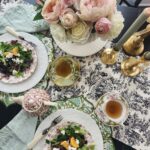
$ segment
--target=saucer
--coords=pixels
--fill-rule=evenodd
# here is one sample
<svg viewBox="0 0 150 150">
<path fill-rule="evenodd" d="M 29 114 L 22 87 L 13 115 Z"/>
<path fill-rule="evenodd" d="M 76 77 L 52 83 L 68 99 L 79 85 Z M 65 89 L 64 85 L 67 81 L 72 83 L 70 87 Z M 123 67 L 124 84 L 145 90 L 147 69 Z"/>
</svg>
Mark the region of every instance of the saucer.
<svg viewBox="0 0 150 150">
<path fill-rule="evenodd" d="M 129 113 L 129 106 L 127 102 L 127 100 L 125 100 L 121 95 L 120 97 L 119 93 L 114 92 L 111 92 L 107 93 L 101 96 L 98 100 L 96 105 L 95 112 L 100 120 L 106 125 L 111 126 L 116 126 L 123 125 L 123 124 L 127 118 Z M 124 105 L 123 108 L 124 106 L 123 111 L 123 113 L 120 118 L 114 119 L 110 118 L 106 113 L 104 110 L 104 106 L 106 105 L 106 102 L 111 100 L 112 99 L 117 100 L 119 102 L 123 105 Z"/>
<path fill-rule="evenodd" d="M 54 84 L 56 84 L 58 86 L 63 87 L 67 87 L 72 85 L 79 79 L 80 75 L 80 66 L 79 62 L 73 59 L 69 56 L 62 56 L 60 57 L 59 57 L 52 62 L 49 68 L 49 75 Z M 68 62 L 66 63 L 70 65 L 71 72 L 66 76 L 62 76 L 58 75 L 56 69 L 59 64 L 63 62 Z M 66 67 L 65 66 L 61 66 L 61 68 L 59 67 L 61 74 L 63 70 L 66 70 Z"/>
</svg>

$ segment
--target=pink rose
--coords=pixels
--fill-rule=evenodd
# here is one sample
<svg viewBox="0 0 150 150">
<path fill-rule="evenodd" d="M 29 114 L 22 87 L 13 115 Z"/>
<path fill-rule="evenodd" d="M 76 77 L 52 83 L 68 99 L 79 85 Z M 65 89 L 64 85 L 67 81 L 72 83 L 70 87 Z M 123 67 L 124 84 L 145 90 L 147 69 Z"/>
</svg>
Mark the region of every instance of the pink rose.
<svg viewBox="0 0 150 150">
<path fill-rule="evenodd" d="M 95 27 L 95 29 L 98 34 L 104 34 L 108 33 L 111 28 L 111 24 L 112 25 L 110 21 L 106 18 L 101 18 L 96 22 Z"/>
<path fill-rule="evenodd" d="M 76 25 L 77 21 L 78 21 L 78 17 L 75 13 L 71 8 L 66 8 L 62 13 L 60 17 L 61 24 L 65 27 L 63 28 L 69 29 L 67 28 L 71 28 Z"/>
<path fill-rule="evenodd" d="M 98 19 L 102 17 L 106 17 L 111 15 L 113 14 L 116 7 L 116 0 L 80 0 L 80 4 L 79 5 L 80 11 L 77 13 L 80 18 L 86 21 L 90 21 L 94 22 L 98 20 Z"/>
<path fill-rule="evenodd" d="M 62 10 L 65 8 L 64 3 L 60 0 L 46 0 L 46 1 L 42 10 L 42 15 L 44 19 L 50 23 L 57 23 L 59 19 L 59 15 L 60 15 Z"/>
<path fill-rule="evenodd" d="M 74 4 L 76 0 L 61 0 L 61 2 L 67 6 L 70 6 Z"/>
<path fill-rule="evenodd" d="M 41 0 L 36 0 L 36 2 L 38 5 L 42 5 L 43 7 L 43 1 Z"/>
</svg>

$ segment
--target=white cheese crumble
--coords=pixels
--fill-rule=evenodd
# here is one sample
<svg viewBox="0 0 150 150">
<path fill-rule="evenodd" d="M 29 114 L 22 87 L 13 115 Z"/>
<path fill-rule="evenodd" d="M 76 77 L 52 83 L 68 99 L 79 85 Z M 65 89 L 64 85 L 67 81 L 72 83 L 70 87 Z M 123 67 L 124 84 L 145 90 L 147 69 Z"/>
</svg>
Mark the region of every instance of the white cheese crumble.
<svg viewBox="0 0 150 150">
<path fill-rule="evenodd" d="M 64 136 L 65 134 L 65 130 L 62 130 L 61 132 Z"/>
<path fill-rule="evenodd" d="M 78 139 L 76 139 L 76 142 L 79 146 L 79 142 L 80 143 Z"/>
<path fill-rule="evenodd" d="M 53 148 L 53 150 L 61 150 L 58 148 Z"/>
<path fill-rule="evenodd" d="M 24 51 L 28 51 L 28 49 L 24 47 L 23 50 Z"/>
<path fill-rule="evenodd" d="M 77 148 L 74 148 L 70 146 L 69 145 L 68 150 L 77 150 Z"/>
<path fill-rule="evenodd" d="M 18 58 L 14 59 L 11 59 L 18 64 L 23 63 L 23 60 L 22 60 Z"/>
<path fill-rule="evenodd" d="M 13 75 L 17 75 L 15 74 L 19 73 L 15 70 L 13 70 L 12 73 Z"/>
</svg>

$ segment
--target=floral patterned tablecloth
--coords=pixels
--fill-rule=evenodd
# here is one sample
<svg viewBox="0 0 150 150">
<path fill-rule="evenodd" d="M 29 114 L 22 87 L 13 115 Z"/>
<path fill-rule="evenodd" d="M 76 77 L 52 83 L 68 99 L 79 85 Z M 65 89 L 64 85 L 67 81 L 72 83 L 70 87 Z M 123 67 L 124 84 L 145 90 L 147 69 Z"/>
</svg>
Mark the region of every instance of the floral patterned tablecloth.
<svg viewBox="0 0 150 150">
<path fill-rule="evenodd" d="M 120 127 L 113 128 L 113 137 L 121 141 L 126 144 L 131 146 L 139 150 L 150 150 L 150 74 L 150 68 L 145 69 L 144 72 L 133 78 L 129 77 L 125 77 L 121 72 L 120 66 L 122 60 L 128 57 L 121 51 L 118 58 L 118 62 L 114 65 L 111 66 L 105 65 L 101 62 L 99 57 L 99 53 L 89 57 L 79 58 L 73 57 L 80 62 L 81 68 L 81 76 L 79 81 L 73 86 L 69 88 L 60 88 L 56 86 L 50 81 L 48 87 L 48 91 L 51 95 L 53 100 L 61 99 L 65 99 L 81 95 L 83 95 L 86 99 L 94 104 L 98 99 L 102 95 L 107 92 L 111 91 L 116 90 L 128 101 L 130 107 L 130 111 L 129 116 L 125 123 L 125 130 Z M 54 41 L 52 45 L 55 51 L 54 54 L 55 57 L 61 56 L 66 54 L 60 50 Z"/>
<path fill-rule="evenodd" d="M 49 79 L 47 73 L 41 81 L 36 87 L 45 88 L 51 96 L 53 101 L 62 100 L 66 100 L 75 97 L 82 96 L 90 102 L 95 104 L 98 98 L 105 93 L 113 90 L 117 90 L 125 99 L 127 99 L 130 106 L 130 113 L 128 118 L 125 124 L 125 131 L 120 127 L 113 128 L 113 137 L 139 150 L 150 150 L 150 77 L 149 72 L 150 74 L 150 68 L 146 69 L 143 73 L 134 78 L 126 77 L 121 73 L 120 66 L 121 61 L 126 57 L 122 51 L 119 55 L 118 61 L 114 66 L 109 66 L 102 64 L 99 58 L 99 53 L 89 57 L 81 58 L 73 57 L 80 62 L 81 68 L 81 76 L 78 82 L 74 86 L 67 88 L 61 88 L 53 84 Z M 52 59 L 67 54 L 62 51 L 57 46 L 51 37 L 48 38 L 38 35 L 45 45 L 47 46 L 50 60 Z M 4 101 L 6 105 L 9 105 L 12 94 L 1 93 L 0 94 L 0 99 Z M 18 94 L 22 95 L 23 93 Z M 112 148 L 113 150 L 113 145 Z"/>
<path fill-rule="evenodd" d="M 73 58 L 79 61 L 81 66 L 81 76 L 78 82 L 74 86 L 67 88 L 61 88 L 53 84 L 49 79 L 47 73 L 43 79 L 36 87 L 45 88 L 51 96 L 53 101 L 62 100 L 62 101 L 70 98 L 75 97 L 82 96 L 92 103 L 95 104 L 99 97 L 105 93 L 113 90 L 117 90 L 125 99 L 127 99 L 130 106 L 130 113 L 128 118 L 125 124 L 125 130 L 120 127 L 113 128 L 113 137 L 121 141 L 126 144 L 131 146 L 139 150 L 149 150 L 150 148 L 150 106 L 150 75 L 149 77 L 150 68 L 148 68 L 141 74 L 134 78 L 126 77 L 121 73 L 120 66 L 120 62 L 126 57 L 122 51 L 119 55 L 118 61 L 114 66 L 109 66 L 102 64 L 99 58 L 99 53 L 89 57 L 84 58 L 80 58 L 74 57 Z M 48 38 L 39 36 L 48 48 L 50 60 L 59 56 L 66 55 L 63 51 L 59 49 L 55 43 L 52 38 Z M 1 93 L 1 99 L 3 99 L 6 104 L 10 104 L 10 95 L 8 94 Z"/>
</svg>

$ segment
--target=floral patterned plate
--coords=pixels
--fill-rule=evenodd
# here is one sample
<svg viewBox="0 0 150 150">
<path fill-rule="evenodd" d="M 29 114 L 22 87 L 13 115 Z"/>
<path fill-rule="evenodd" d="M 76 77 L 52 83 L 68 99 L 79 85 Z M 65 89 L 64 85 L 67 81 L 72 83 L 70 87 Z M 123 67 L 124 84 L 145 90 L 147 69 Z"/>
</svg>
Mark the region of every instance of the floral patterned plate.
<svg viewBox="0 0 150 150">
<path fill-rule="evenodd" d="M 25 38 L 27 40 L 32 42 L 36 44 L 36 51 L 38 60 L 37 61 L 37 65 L 36 69 L 30 78 L 29 78 L 23 82 L 21 82 L 14 84 L 9 84 L 1 82 L 0 83 L 0 91 L 8 93 L 17 93 L 25 91 L 33 87 L 38 83 L 39 83 L 41 79 L 42 79 L 45 74 L 47 70 L 48 64 L 48 56 L 47 51 L 44 45 L 38 38 L 33 35 L 23 32 L 19 32 L 19 34 Z M 15 40 L 17 39 L 13 36 L 9 34 L 4 34 L 0 36 L 0 41 L 8 41 Z"/>
</svg>

